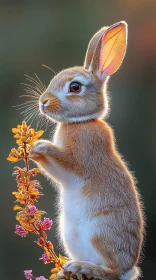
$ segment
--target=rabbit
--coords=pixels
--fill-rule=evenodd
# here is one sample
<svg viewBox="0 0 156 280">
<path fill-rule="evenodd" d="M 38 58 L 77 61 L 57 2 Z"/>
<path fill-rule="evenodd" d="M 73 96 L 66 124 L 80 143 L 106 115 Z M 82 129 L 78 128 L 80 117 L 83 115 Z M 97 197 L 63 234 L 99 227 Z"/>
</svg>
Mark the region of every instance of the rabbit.
<svg viewBox="0 0 156 280">
<path fill-rule="evenodd" d="M 95 34 L 89 43 L 83 66 L 70 68 L 63 70 L 54 77 L 39 99 L 40 113 L 58 124 L 52 141 L 44 140 L 35 141 L 30 157 L 45 173 L 49 177 L 60 185 L 60 210 L 59 229 L 64 248 L 70 259 L 64 266 L 64 271 L 76 274 L 85 274 L 89 278 L 108 280 L 118 279 L 123 280 L 138 279 L 141 270 L 137 267 L 142 247 L 144 231 L 144 220 L 141 199 L 135 184 L 135 180 L 116 148 L 114 135 L 112 129 L 104 120 L 109 110 L 109 104 L 106 88 L 109 76 L 116 72 L 120 66 L 125 55 L 127 40 L 127 22 L 121 21 L 109 27 L 104 27 Z"/>
</svg>

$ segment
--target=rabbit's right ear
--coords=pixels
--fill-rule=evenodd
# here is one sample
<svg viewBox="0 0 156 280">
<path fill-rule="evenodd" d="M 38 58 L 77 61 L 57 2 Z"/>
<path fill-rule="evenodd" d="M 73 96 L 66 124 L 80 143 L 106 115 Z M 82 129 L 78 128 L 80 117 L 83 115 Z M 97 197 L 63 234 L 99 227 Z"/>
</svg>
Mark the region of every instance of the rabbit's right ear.
<svg viewBox="0 0 156 280">
<path fill-rule="evenodd" d="M 126 23 L 122 21 L 113 25 L 108 28 L 106 27 L 102 28 L 99 32 L 97 32 L 91 40 L 88 47 L 84 64 L 84 67 L 97 75 L 99 79 L 104 80 L 108 76 L 112 74 L 117 71 L 120 66 L 125 54 L 127 43 L 127 25 Z"/>
</svg>

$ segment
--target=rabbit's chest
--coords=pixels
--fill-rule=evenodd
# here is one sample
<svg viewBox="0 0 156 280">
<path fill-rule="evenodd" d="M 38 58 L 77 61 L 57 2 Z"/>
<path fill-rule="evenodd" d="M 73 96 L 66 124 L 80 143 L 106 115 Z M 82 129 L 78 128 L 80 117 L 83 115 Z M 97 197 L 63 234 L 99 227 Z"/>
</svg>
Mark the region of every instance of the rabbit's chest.
<svg viewBox="0 0 156 280">
<path fill-rule="evenodd" d="M 78 236 L 82 225 L 86 224 L 86 206 L 83 199 L 81 195 L 81 187 L 84 183 L 83 180 L 77 178 L 73 178 L 74 180 L 70 179 L 72 180 L 71 185 L 65 186 L 63 187 L 62 200 L 61 202 L 62 206 L 62 212 L 64 228 L 64 232 L 66 236 L 68 236 L 72 234 L 76 236 Z"/>
<path fill-rule="evenodd" d="M 89 244 L 90 236 L 89 238 L 90 232 L 89 227 L 89 223 L 87 220 L 85 213 L 85 209 L 80 200 L 80 204 L 78 201 L 78 197 L 77 199 L 70 200 L 66 200 L 66 201 L 64 205 L 63 218 L 63 224 L 64 224 L 62 233 L 65 247 L 66 247 L 67 251 L 72 258 L 78 259 L 82 260 L 84 257 L 84 252 L 89 249 Z"/>
<path fill-rule="evenodd" d="M 82 199 L 81 192 L 81 186 L 80 181 L 78 186 L 74 186 L 78 188 L 74 188 L 76 192 L 71 190 L 73 189 L 63 191 L 62 200 L 62 212 L 60 224 L 61 224 L 61 233 L 65 248 L 70 257 L 79 260 L 86 260 L 91 261 L 95 263 L 97 262 L 97 256 L 94 256 L 91 240 L 94 225 L 92 220 L 88 219 L 87 214 L 86 203 L 84 199 Z M 77 183 L 78 185 L 78 180 Z"/>
</svg>

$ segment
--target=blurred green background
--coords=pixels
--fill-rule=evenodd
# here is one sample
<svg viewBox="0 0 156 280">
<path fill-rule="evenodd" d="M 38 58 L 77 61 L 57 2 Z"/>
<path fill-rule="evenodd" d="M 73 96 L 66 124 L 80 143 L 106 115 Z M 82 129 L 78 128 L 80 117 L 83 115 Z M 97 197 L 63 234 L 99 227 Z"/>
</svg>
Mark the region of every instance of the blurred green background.
<svg viewBox="0 0 156 280">
<path fill-rule="evenodd" d="M 107 0 L 77 0 L 21 1 L 7 0 L 0 2 L 0 120 L 0 158 L 1 170 L 0 182 L 1 186 L 0 191 L 0 228 L 0 279 L 7 280 L 15 280 L 24 279 L 23 270 L 32 268 L 35 276 L 44 275 L 48 278 L 51 265 L 44 265 L 39 259 L 43 251 L 33 242 L 36 236 L 23 239 L 14 234 L 15 220 L 15 213 L 12 209 L 14 200 L 11 192 L 16 189 L 16 184 L 12 174 L 13 165 L 5 160 L 15 142 L 12 137 L 11 128 L 22 122 L 23 118 L 19 111 L 15 110 L 12 106 L 25 101 L 25 99 L 20 99 L 19 95 L 24 94 L 23 86 L 19 84 L 26 81 L 23 73 L 33 76 L 35 72 L 47 86 L 53 75 L 52 71 L 40 66 L 46 64 L 57 72 L 66 67 L 77 65 L 82 65 L 87 45 L 92 35 L 100 28 L 105 25 L 110 25 L 121 20 L 126 20 L 129 26 L 128 47 L 126 56 L 120 70 L 111 77 L 108 89 L 111 96 L 111 111 L 108 121 L 114 129 L 119 149 L 138 179 L 138 185 L 145 207 L 145 213 L 147 220 L 147 234 L 145 239 L 144 254 L 140 265 L 143 271 L 143 279 L 154 279 L 156 260 L 156 244 L 155 240 L 156 232 L 156 131 L 156 21 L 156 1 L 134 0 L 117 1 Z M 56 221 L 56 191 L 44 177 L 40 176 L 45 196 L 40 199 L 39 207 L 45 210 L 54 221 L 54 226 L 49 235 L 55 246 L 57 252 L 60 251 L 56 237 L 55 229 Z M 45 138 L 49 138 L 52 128 L 48 128 L 45 134 Z"/>
</svg>

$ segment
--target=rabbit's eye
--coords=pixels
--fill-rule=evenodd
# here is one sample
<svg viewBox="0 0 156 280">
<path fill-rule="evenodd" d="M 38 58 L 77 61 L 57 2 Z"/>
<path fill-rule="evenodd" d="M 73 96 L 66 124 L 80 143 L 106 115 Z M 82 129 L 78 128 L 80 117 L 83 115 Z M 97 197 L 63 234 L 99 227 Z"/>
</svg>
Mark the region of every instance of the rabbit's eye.
<svg viewBox="0 0 156 280">
<path fill-rule="evenodd" d="M 78 93 L 81 91 L 81 84 L 77 82 L 72 82 L 69 87 L 69 92 Z"/>
</svg>

